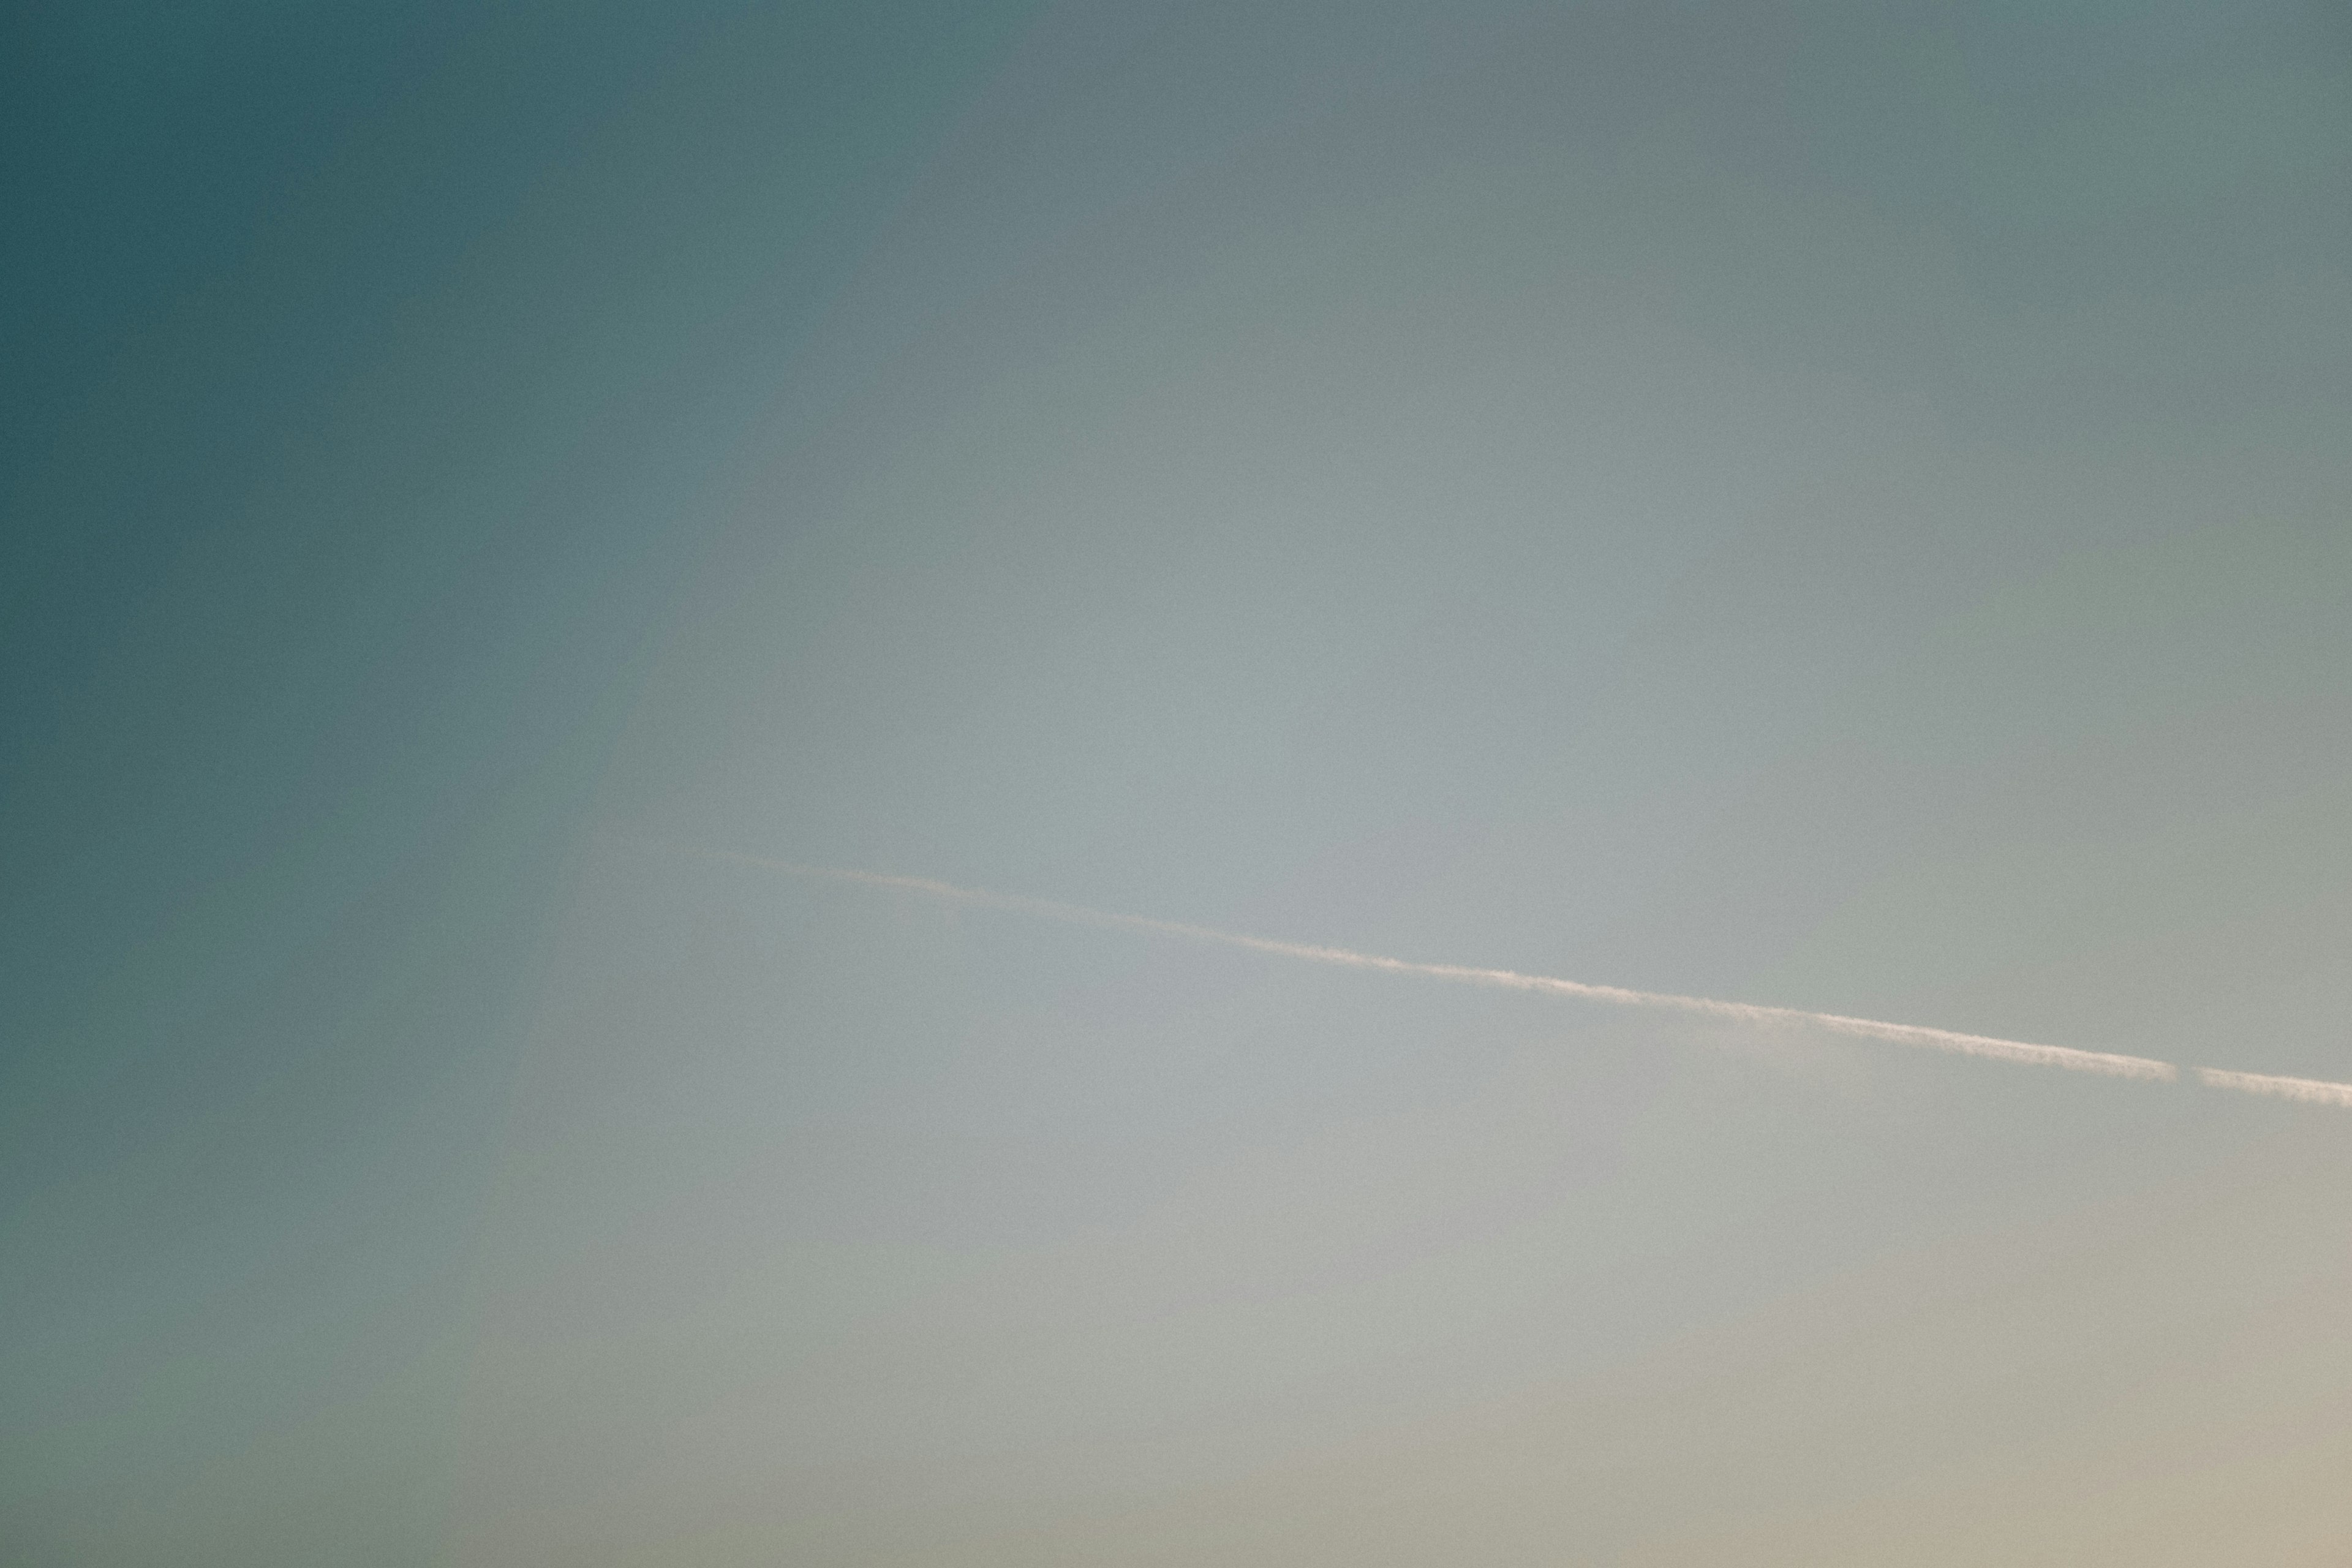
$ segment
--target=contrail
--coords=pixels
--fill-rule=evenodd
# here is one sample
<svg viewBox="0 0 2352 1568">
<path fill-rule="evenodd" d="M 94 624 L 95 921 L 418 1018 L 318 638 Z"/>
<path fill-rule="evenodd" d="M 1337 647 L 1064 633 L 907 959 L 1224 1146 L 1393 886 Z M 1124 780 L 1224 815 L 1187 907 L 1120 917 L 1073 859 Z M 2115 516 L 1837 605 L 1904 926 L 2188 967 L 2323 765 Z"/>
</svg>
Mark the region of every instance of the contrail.
<svg viewBox="0 0 2352 1568">
<path fill-rule="evenodd" d="M 2352 1084 L 2205 1068 L 2195 1068 L 2198 1079 L 2209 1087 L 2352 1109 Z"/>
<path fill-rule="evenodd" d="M 2181 1069 L 2165 1061 L 1811 1011 L 1630 989 L 1496 969 L 1416 962 L 1333 947 L 1259 937 L 1207 927 L 961 886 L 928 879 L 805 865 L 726 850 L 686 849 L 644 838 L 615 840 L 796 877 L 920 893 L 932 898 L 1100 928 L 1137 931 L 1332 965 L 1403 974 L 1494 988 L 1551 994 L 1617 1005 L 1681 1012 L 1753 1025 L 1803 1026 L 1850 1036 L 1975 1057 L 2150 1081 L 2177 1082 Z M 2352 1084 L 2198 1068 L 2197 1079 L 2211 1088 L 2352 1108 Z"/>
</svg>

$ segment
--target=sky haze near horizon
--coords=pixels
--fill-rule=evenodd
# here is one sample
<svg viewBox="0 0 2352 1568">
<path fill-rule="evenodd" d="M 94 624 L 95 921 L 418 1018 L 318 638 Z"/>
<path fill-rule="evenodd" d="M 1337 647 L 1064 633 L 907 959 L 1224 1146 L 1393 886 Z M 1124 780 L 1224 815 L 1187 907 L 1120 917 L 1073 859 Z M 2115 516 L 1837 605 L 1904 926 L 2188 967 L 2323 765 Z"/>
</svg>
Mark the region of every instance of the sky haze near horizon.
<svg viewBox="0 0 2352 1568">
<path fill-rule="evenodd" d="M 1264 4 L 288 5 L 49 7 L 10 24 L 6 356 L 5 984 L 0 986 L 0 1557 L 37 1564 L 546 1564 L 2336 1563 L 2352 1534 L 2352 1119 L 2336 1110 L 1353 973 L 776 876 L 622 839 L 929 879 L 1270 938 L 2272 1074 L 2352 1080 L 2352 27 L 2328 5 Z"/>
</svg>

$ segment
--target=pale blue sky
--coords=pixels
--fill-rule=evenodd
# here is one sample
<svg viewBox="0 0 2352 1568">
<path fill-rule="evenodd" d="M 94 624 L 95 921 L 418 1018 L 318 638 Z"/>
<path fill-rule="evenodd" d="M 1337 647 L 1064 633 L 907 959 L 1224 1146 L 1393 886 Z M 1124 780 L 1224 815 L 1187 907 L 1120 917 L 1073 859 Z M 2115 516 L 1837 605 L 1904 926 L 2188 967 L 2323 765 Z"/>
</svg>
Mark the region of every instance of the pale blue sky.
<svg viewBox="0 0 2352 1568">
<path fill-rule="evenodd" d="M 2347 1112 L 1351 973 L 765 874 L 602 836 L 908 874 L 1307 942 L 1880 1018 L 2259 1072 L 2352 1079 L 2352 548 L 2346 368 L 2352 363 L 2352 35 L 2322 6 L 1231 5 L 656 7 L 90 7 L 29 19 L 11 57 L 8 273 L 7 595 L 5 1141 L 0 1158 L 0 1542 L 32 1563 L 2326 1563 L 2347 1537 Z"/>
</svg>

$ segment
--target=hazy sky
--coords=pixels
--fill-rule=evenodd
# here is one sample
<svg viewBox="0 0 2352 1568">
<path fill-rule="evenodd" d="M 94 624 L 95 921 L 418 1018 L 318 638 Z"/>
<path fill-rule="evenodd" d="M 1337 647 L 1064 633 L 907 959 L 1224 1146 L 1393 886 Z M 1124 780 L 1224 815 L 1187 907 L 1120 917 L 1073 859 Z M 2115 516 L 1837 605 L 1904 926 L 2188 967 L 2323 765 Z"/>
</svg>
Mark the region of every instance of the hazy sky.
<svg viewBox="0 0 2352 1568">
<path fill-rule="evenodd" d="M 2256 1073 L 2352 1079 L 2352 28 L 2334 5 L 1393 3 L 176 5 L 20 7 L 0 46 L 0 1560 L 34 1565 L 1430 1564 L 2330 1564 L 2352 1540 L 2352 1111 L 1344 969 L 766 870 L 728 854 L 903 874 L 1306 943 L 1907 1023 Z"/>
</svg>

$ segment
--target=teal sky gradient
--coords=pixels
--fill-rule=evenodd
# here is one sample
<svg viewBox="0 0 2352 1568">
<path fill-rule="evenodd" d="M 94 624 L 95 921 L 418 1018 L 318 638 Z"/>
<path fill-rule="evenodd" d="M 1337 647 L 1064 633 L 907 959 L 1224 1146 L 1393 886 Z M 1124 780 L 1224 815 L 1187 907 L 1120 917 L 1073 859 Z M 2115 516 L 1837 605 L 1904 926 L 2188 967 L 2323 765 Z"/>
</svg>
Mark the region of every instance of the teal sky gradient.
<svg viewBox="0 0 2352 1568">
<path fill-rule="evenodd" d="M 2269 1073 L 2352 1080 L 2352 30 L 2326 5 L 1264 4 L 290 5 L 40 6 L 10 23 L 0 90 L 0 1557 L 32 1563 L 2314 1563 L 2351 1540 L 2352 1115 L 1349 972 L 772 876 L 701 852 L 859 868 L 1297 942 Z"/>
</svg>

